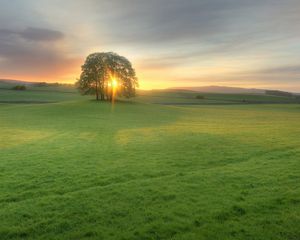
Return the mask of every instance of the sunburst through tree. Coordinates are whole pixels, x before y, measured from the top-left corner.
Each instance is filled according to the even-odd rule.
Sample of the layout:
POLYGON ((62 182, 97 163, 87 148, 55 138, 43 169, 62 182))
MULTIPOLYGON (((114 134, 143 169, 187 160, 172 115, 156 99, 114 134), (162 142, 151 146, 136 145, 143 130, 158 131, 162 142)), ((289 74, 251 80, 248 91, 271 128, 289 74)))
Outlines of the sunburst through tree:
POLYGON ((101 53, 94 53, 89 55, 86 59, 84 65, 82 65, 82 71, 80 77, 77 82, 77 86, 81 93, 85 95, 88 94, 92 94, 96 96, 96 100, 104 100, 113 101, 116 96, 131 97, 135 95, 135 91, 138 86, 138 80, 134 69, 132 65, 128 59, 115 53, 111 52, 103 52, 101 53))

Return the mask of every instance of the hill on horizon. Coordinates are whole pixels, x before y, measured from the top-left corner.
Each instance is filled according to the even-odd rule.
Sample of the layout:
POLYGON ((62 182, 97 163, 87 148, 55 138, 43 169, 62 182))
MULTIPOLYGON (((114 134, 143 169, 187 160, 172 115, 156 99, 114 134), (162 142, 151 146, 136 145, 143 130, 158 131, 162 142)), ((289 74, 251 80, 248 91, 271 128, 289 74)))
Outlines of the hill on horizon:
POLYGON ((37 81, 35 82, 22 80, 16 79, 0 79, 0 83, 11 84, 17 84, 30 85, 43 83, 51 85, 55 84, 68 85, 74 85, 71 83, 65 83, 53 82, 37 81))
MULTIPOLYGON (((152 89, 155 90, 176 90, 180 91, 180 90, 197 92, 210 93, 234 94, 266 94, 266 90, 267 91, 271 90, 269 89, 246 88, 236 87, 220 86, 214 85, 210 85, 212 86, 190 87, 174 87, 162 89, 152 89)), ((26 86, 42 84, 49 85, 68 85, 69 87, 75 85, 73 84, 68 84, 55 82, 51 83, 41 81, 37 82, 26 81, 22 80, 10 79, 0 79, 0 88, 3 87, 7 88, 13 85, 26 85, 26 86)), ((289 92, 296 95, 300 94, 299 92, 289 92)), ((139 89, 141 91, 147 91, 149 90, 139 89)), ((277 91, 284 92, 286 91, 279 90, 277 91)))
POLYGON ((232 94, 237 93, 235 94, 245 93, 250 94, 248 93, 257 94, 265 94, 266 89, 247 88, 233 87, 223 86, 219 86, 214 85, 210 86, 194 87, 176 87, 170 88, 168 89, 177 90, 188 90, 198 92, 202 92, 221 93, 228 93, 232 94))

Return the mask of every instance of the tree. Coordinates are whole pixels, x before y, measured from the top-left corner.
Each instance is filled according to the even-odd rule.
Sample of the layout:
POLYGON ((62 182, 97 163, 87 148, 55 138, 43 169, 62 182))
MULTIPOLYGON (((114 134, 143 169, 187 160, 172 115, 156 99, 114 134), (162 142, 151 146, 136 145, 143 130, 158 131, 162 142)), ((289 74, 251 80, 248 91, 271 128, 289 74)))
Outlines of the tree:
POLYGON ((17 85, 13 87, 12 90, 22 90, 20 91, 25 90, 26 90, 26 86, 24 85, 17 85))
POLYGON ((135 95, 135 90, 138 85, 138 80, 135 71, 132 66, 129 60, 124 57, 112 52, 104 52, 102 53, 94 53, 89 55, 86 59, 84 65, 82 65, 82 71, 80 77, 76 83, 78 88, 83 95, 92 94, 96 96, 96 100, 109 100, 111 101, 117 96, 131 97, 135 95))

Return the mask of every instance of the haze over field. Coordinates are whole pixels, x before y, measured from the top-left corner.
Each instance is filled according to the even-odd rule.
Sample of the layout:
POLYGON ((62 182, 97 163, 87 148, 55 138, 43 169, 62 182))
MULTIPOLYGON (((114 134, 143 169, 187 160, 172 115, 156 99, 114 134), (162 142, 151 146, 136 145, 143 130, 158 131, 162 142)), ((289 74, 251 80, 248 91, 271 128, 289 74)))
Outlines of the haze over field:
POLYGON ((296 0, 255 0, 251 1, 229 0, 189 0, 185 1, 177 0, 118 0, 86 1, 82 0, 52 1, 43 0, 13 1, 0 0, 0 78, 19 79, 30 81, 67 82, 73 83, 80 73, 80 66, 89 53, 97 51, 114 51, 128 57, 136 68, 142 89, 215 85, 270 89, 277 89, 300 92, 300 34, 298 29, 300 22, 300 2, 296 0))

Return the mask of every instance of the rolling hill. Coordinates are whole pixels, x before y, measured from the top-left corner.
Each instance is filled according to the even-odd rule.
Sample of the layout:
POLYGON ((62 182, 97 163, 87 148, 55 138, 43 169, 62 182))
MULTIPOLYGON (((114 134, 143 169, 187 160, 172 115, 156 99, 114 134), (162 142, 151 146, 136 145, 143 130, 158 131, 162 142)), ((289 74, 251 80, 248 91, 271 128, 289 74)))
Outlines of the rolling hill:
MULTIPOLYGON (((74 92, 45 91, 45 87, 40 90, 19 91, 6 90, 6 95, 0 92, 1 99, 9 103, 0 103, 0 148, 1 152, 0 173, 0 240, 35 239, 99 239, 126 240, 157 239, 191 240, 206 239, 280 239, 284 240, 299 239, 300 233, 299 223, 300 203, 299 171, 300 145, 300 109, 298 104, 240 104, 225 105, 224 102, 247 97, 257 101, 258 95, 236 94, 217 94, 205 95, 206 99, 195 99, 195 91, 149 91, 130 102, 119 102, 112 108, 111 103, 91 101, 74 92), (13 104, 16 99, 39 101, 47 99, 54 102, 44 104, 13 104), (219 105, 161 105, 168 101, 174 104, 213 101, 219 105), (154 101, 161 104, 150 104, 154 101)), ((260 95, 270 101, 273 97, 260 95)))
POLYGON ((239 94, 243 93, 250 94, 264 94, 265 92, 265 90, 264 89, 246 88, 230 87, 222 86, 204 86, 202 87, 181 87, 171 88, 169 89, 178 90, 188 90, 198 92, 217 93, 230 93, 230 94, 234 93, 239 94))
MULTIPOLYGON (((265 90, 253 89, 247 89, 224 87, 213 86, 211 87, 204 87, 188 89, 179 89, 147 90, 137 90, 137 96, 132 99, 120 99, 123 100, 144 103, 152 103, 166 105, 210 105, 255 104, 296 103, 300 103, 300 99, 297 95, 291 96, 280 96, 265 94, 265 90)), ((93 99, 93 96, 81 96, 73 84, 43 83, 36 83, 17 80, 0 80, 0 103, 43 103, 67 101, 83 99, 93 99), (12 90, 15 85, 26 85, 26 90, 20 91, 12 90)))

